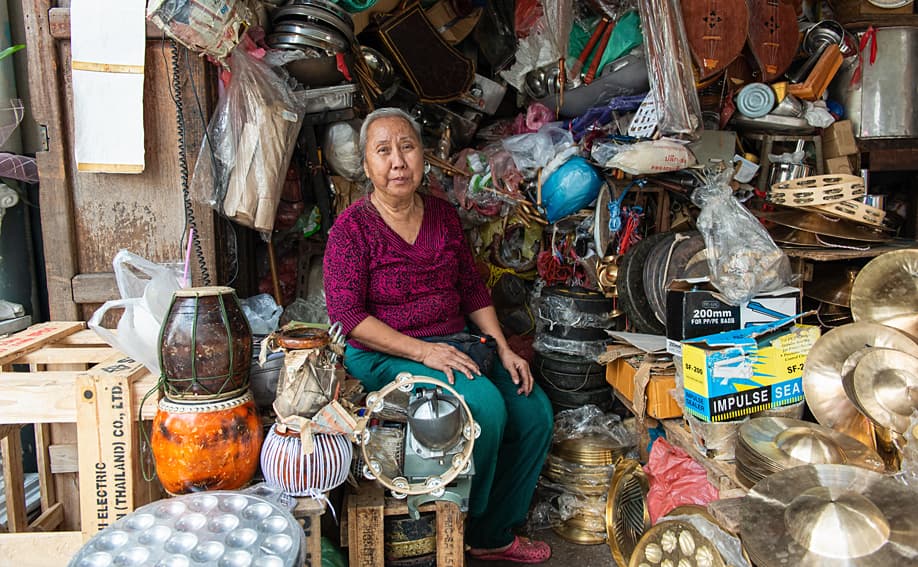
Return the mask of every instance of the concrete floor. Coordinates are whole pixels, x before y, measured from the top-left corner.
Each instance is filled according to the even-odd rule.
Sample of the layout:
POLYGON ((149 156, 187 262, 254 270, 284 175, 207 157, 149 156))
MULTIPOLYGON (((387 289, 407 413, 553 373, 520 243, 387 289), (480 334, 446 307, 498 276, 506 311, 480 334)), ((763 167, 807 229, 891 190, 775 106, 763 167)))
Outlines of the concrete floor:
MULTIPOLYGON (((551 559, 542 565, 552 567, 616 567, 609 548, 607 544, 593 545, 580 545, 569 542, 560 537, 552 529, 545 529, 532 533, 533 539, 545 541, 551 545, 553 553, 551 559)), ((466 567, 519 567, 519 563, 475 560, 468 556, 466 567)))

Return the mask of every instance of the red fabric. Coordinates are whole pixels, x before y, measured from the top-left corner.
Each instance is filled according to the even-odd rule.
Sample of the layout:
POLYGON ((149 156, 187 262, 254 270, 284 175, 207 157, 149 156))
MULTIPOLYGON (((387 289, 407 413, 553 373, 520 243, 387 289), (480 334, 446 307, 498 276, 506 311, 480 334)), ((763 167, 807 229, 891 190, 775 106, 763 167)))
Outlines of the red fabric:
POLYGON ((658 438, 653 444, 647 464, 643 469, 651 481, 647 501, 652 524, 656 524, 658 519, 680 505, 691 504, 705 505, 720 498, 717 489, 709 483, 705 469, 683 450, 672 445, 662 438, 658 438))

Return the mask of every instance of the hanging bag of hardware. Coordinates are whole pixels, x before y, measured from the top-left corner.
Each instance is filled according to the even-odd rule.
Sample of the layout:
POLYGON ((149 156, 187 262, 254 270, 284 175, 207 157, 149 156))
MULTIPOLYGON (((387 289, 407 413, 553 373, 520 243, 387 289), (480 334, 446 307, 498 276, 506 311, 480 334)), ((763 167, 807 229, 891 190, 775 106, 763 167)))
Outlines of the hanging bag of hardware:
POLYGON ((705 170, 705 185, 696 188, 691 197, 694 204, 702 208, 696 224, 705 241, 711 281, 726 301, 734 306, 747 302, 761 292, 777 289, 789 283, 791 278, 790 262, 783 251, 776 245, 767 231, 761 224, 734 196, 730 184, 732 169, 727 168, 720 170, 705 170))

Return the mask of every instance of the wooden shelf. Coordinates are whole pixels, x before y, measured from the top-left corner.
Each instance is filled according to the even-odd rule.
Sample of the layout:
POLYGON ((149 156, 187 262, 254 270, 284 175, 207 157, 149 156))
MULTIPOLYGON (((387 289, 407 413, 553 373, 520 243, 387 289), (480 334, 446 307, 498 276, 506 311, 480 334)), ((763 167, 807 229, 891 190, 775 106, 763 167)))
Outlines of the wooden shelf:
POLYGON ((895 241, 895 243, 873 247, 867 250, 821 249, 787 248, 781 248, 788 257, 817 261, 830 261, 849 260, 863 258, 872 258, 887 252, 909 248, 918 248, 918 242, 911 240, 907 240, 895 241))
POLYGON ((667 439, 670 443, 683 449, 697 462, 707 470, 709 480, 720 493, 721 498, 745 495, 747 489, 740 481, 736 471, 736 466, 731 462, 712 459, 703 454, 695 445, 690 432, 682 419, 661 420, 667 439))

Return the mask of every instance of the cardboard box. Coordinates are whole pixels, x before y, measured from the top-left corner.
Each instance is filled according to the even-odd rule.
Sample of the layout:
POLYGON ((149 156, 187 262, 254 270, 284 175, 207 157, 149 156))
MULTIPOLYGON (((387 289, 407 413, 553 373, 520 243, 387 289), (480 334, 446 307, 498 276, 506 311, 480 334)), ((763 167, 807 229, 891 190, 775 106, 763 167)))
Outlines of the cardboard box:
POLYGON ((666 306, 666 323, 667 351, 674 355, 682 355, 681 341, 693 338, 770 322, 797 314, 801 311, 802 297, 800 288, 786 287, 774 291, 762 293, 743 306, 732 306, 718 295, 716 288, 706 279, 674 280, 668 288, 666 306))
POLYGON ((820 335, 819 327, 795 324, 796 317, 789 317, 773 323, 683 341, 682 348, 686 412, 702 421, 715 422, 733 420, 758 411, 797 403, 803 399, 802 372, 807 355, 820 335))
POLYGON ((857 154, 859 151, 855 139, 853 126, 850 120, 843 120, 835 122, 823 130, 822 137, 822 150, 824 159, 857 154))
MULTIPOLYGON (((661 373, 652 373, 645 389, 646 401, 645 414, 656 419, 666 419, 683 416, 683 411, 669 392, 676 388, 674 369, 670 369, 661 373)), ((639 363, 633 358, 620 358, 606 365, 606 381, 625 398, 633 404, 635 387, 634 378, 637 372, 639 363)))
POLYGON ((853 175, 854 170, 851 163, 851 158, 848 156, 840 156, 836 157, 825 159, 825 170, 827 174, 844 174, 853 175))

